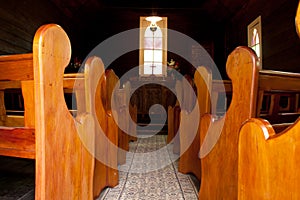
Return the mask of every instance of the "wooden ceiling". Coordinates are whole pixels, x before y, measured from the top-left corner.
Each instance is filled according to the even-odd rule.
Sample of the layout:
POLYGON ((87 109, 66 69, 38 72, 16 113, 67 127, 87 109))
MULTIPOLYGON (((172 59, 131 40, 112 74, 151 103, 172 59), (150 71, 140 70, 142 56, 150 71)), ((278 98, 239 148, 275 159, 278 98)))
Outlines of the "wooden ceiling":
POLYGON ((250 0, 192 0, 188 1, 160 0, 151 0, 147 1, 143 0, 73 0, 51 0, 57 7, 69 20, 84 21, 93 20, 95 16, 102 16, 101 13, 106 13, 107 11, 112 14, 118 15, 118 13, 131 12, 139 13, 143 13, 148 15, 155 14, 163 14, 167 13, 176 14, 187 14, 191 15, 204 17, 208 20, 214 22, 223 22, 228 20, 241 10, 248 4, 250 0))

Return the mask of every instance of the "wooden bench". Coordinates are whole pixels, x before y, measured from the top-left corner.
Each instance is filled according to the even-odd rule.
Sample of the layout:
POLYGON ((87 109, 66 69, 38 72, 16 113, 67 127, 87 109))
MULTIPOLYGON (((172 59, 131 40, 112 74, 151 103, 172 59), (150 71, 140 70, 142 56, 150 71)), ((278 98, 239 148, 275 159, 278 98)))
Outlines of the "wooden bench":
MULTIPOLYGON (((259 83, 257 104, 256 117, 260 117, 269 120, 273 124, 276 131, 277 132, 286 128, 294 122, 300 115, 299 108, 300 104, 299 100, 300 92, 299 85, 299 81, 300 75, 296 73, 276 71, 270 70, 260 70, 259 75, 259 83)), ((232 86, 230 80, 212 80, 212 113, 221 116, 225 113, 230 103, 232 94, 232 86)))
POLYGON ((36 162, 35 199, 74 199, 78 198, 87 199, 93 199, 93 182, 94 158, 83 145, 82 140, 79 135, 89 144, 93 147, 93 133, 94 121, 92 116, 86 112, 79 115, 74 119, 67 108, 64 100, 63 87, 63 76, 64 70, 69 62, 71 54, 71 49, 70 42, 67 35, 61 27, 54 24, 49 24, 40 27, 36 32, 33 43, 33 54, 1 56, 0 61, 0 67, 1 73, 0 78, 2 86, 7 81, 20 81, 22 85, 22 89, 25 107, 24 127, 1 127, 0 132, 0 155, 28 158, 35 158, 36 162))
POLYGON ((132 89, 130 81, 126 81, 123 88, 125 92, 125 98, 127 103, 128 101, 129 106, 128 111, 130 115, 131 116, 127 116, 132 118, 131 119, 125 120, 129 122, 128 132, 129 136, 129 141, 137 141, 137 105, 133 104, 133 103, 131 99, 131 93, 132 89))
POLYGON ((168 108, 168 128, 167 143, 173 143, 173 151, 174 153, 179 154, 179 147, 180 149, 179 142, 179 135, 177 135, 178 129, 179 131, 180 117, 180 103, 178 102, 182 102, 182 95, 183 97, 182 90, 182 84, 180 80, 177 80, 175 84, 175 90, 177 99, 174 105, 169 105, 168 108))
POLYGON ((130 100, 131 92, 131 85, 130 81, 126 81, 122 86, 116 90, 116 95, 118 111, 119 119, 120 117, 119 124, 119 148, 120 146, 118 158, 119 164, 125 164, 126 160, 126 154, 129 150, 129 143, 132 141, 136 141, 137 139, 137 128, 136 130, 137 122, 137 106, 132 104, 130 100))
POLYGON ((94 198, 97 198, 105 187, 113 187, 117 185, 119 176, 118 175, 117 157, 118 145, 118 127, 115 122, 116 118, 112 116, 112 108, 108 104, 109 100, 107 90, 111 84, 106 75, 103 62, 99 57, 94 56, 88 58, 84 65, 84 69, 85 85, 88 90, 85 90, 86 94, 81 96, 76 95, 78 100, 85 96, 85 110, 92 115, 95 120, 95 166, 93 180, 93 194, 94 198))
POLYGON ((168 128, 167 143, 172 143, 173 145, 173 153, 176 154, 180 155, 180 137, 181 113, 181 109, 186 110, 186 112, 190 112, 192 108, 195 104, 195 98, 193 99, 195 91, 190 89, 195 87, 194 82, 191 76, 189 75, 185 75, 183 80, 176 80, 175 89, 177 99, 175 103, 175 105, 169 105, 168 108, 168 128))
POLYGON ((110 116, 114 118, 115 122, 118 127, 117 132, 118 132, 118 136, 117 147, 118 145, 117 156, 118 164, 124 164, 126 161, 126 152, 129 151, 129 136, 127 135, 128 129, 128 124, 126 119, 128 118, 127 114, 128 114, 124 105, 124 101, 125 95, 124 90, 120 89, 120 83, 119 78, 112 69, 106 69, 105 71, 105 75, 107 84, 106 89, 106 106, 110 112, 109 113, 110 116))
MULTIPOLYGON (((251 51, 246 48, 240 47, 233 52, 231 56, 237 58, 228 58, 227 67, 227 71, 232 72, 236 72, 231 68, 235 67, 239 69, 239 73, 233 74, 231 78, 232 82, 232 99, 225 116, 218 120, 214 119, 211 115, 207 115, 200 119, 200 137, 202 148, 200 152, 202 170, 200 198, 219 198, 230 197, 236 198, 237 192, 237 166, 238 131, 243 122, 251 117, 261 116, 261 110, 263 98, 268 94, 280 96, 284 94, 300 93, 300 78, 299 74, 274 71, 256 70, 257 66, 252 71, 244 72, 243 65, 231 66, 230 59, 245 59, 250 56, 250 61, 255 60, 255 57, 251 58, 251 51), (240 80, 236 80, 239 76, 249 81, 244 83, 240 80), (252 73, 252 79, 247 78, 246 73, 252 73), (233 84, 248 84, 249 86, 245 85, 237 86, 233 84), (213 146, 213 141, 218 141, 213 146), (221 168, 225 171, 220 171, 221 168), (244 104, 246 102, 249 104, 244 104), (220 169, 215 169, 219 167, 220 169)), ((284 118, 288 115, 295 116, 300 114, 296 112, 292 113, 286 113, 283 117, 278 109, 280 106, 278 99, 274 98, 271 102, 269 116, 275 118, 279 124, 273 125, 281 129, 288 127, 284 118)), ((241 62, 237 60, 236 62, 241 62)))
POLYGON ((273 200, 278 199, 300 199, 300 194, 299 190, 300 184, 299 161, 300 121, 300 117, 295 123, 286 130, 278 134, 276 134, 271 124, 266 120, 259 118, 251 118, 241 128, 239 135, 238 162, 238 199, 268 199, 273 200))
POLYGON ((256 106, 256 98, 258 86, 258 78, 259 68, 256 64, 257 57, 253 51, 246 47, 238 47, 229 55, 226 66, 228 76, 229 76, 232 82, 232 98, 231 103, 224 116, 217 120, 215 120, 213 115, 209 114, 204 114, 200 120, 200 144, 201 172, 201 183, 199 195, 199 199, 237 199, 237 162, 238 132, 240 127, 243 122, 251 117, 255 116, 256 106))
MULTIPOLYGON (((73 116, 87 112, 93 114, 92 109, 96 108, 96 110, 101 109, 102 104, 98 103, 96 104, 100 106, 95 106, 95 101, 97 102, 101 100, 99 96, 97 99, 92 101, 89 93, 95 94, 95 91, 92 93, 91 89, 94 89, 97 85, 101 75, 97 70, 103 71, 103 65, 95 60, 100 59, 100 58, 93 57, 88 59, 85 68, 84 73, 80 73, 64 74, 63 85, 64 90, 64 94, 74 94, 76 97, 73 99, 77 101, 76 108, 77 109, 69 110, 73 116)), ((117 165, 107 166, 109 162, 108 159, 112 160, 117 158, 117 154, 113 151, 109 151, 105 148, 101 154, 106 156, 96 159, 96 165, 101 165, 101 167, 96 167, 96 170, 94 172, 95 177, 94 186, 94 196, 97 197, 104 188, 108 186, 113 187, 118 184, 118 178, 117 165), (97 161, 100 160, 101 162, 97 161)), ((5 109, 2 109, 4 111, 2 117, 2 123, 8 126, 24 126, 24 119, 28 120, 28 115, 24 118, 24 115, 11 115, 9 116, 5 115, 5 109)), ((10 81, 1 82, 2 88, 21 88, 21 85, 25 85, 17 81, 12 82, 10 81)), ((98 142, 100 146, 107 146, 108 142, 107 137, 111 142, 115 138, 117 138, 115 134, 109 134, 109 130, 105 133, 106 137, 100 142, 98 142)), ((25 107, 31 106, 31 110, 34 110, 33 98, 29 100, 25 107)), ((97 121, 104 121, 105 118, 101 115, 97 121)), ((25 99, 31 96, 24 94, 25 99)), ((30 109, 25 109, 26 113, 30 113, 29 111, 30 109)), ((97 115, 93 115, 94 119, 97 119, 97 115)), ((2 105, 1 108, 5 108, 5 105, 2 105)), ((3 99, 5 98, 1 98, 1 100, 4 104, 3 99)), ((113 144, 117 144, 116 140, 113 144)), ((101 84, 105 84, 102 81, 101 84)), ((93 149, 89 149, 90 151, 93 149)))
POLYGON ((231 100, 232 94, 232 87, 231 80, 211 80, 211 95, 210 93, 211 99, 211 114, 213 114, 217 116, 223 116, 226 111, 228 108, 231 100))
MULTIPOLYGON (((257 108, 255 114, 256 117, 262 117, 268 119, 272 122, 274 129, 278 132, 286 128, 294 122, 300 114, 299 109, 300 79, 299 74, 267 70, 260 70, 259 74, 257 99, 256 104, 257 108), (282 109, 280 99, 282 97, 286 97, 287 104, 287 108, 282 109), (269 101, 265 101, 266 97, 269 101)), ((206 82, 211 85, 204 85, 197 87, 202 89, 197 93, 202 92, 199 97, 198 104, 203 107, 199 111, 201 116, 204 113, 212 113, 215 120, 223 116, 231 103, 232 91, 232 85, 231 80, 211 80, 212 74, 208 75, 204 73, 199 78, 202 82, 206 82), (208 86, 212 89, 206 90, 208 86), (206 104, 208 100, 210 104, 206 104)), ((182 127, 180 143, 182 146, 189 144, 189 149, 195 149, 192 151, 188 151, 181 155, 179 162, 179 171, 183 173, 194 173, 200 181, 200 172, 199 161, 197 160, 199 149, 199 144, 193 142, 192 144, 187 140, 194 137, 188 131, 192 124, 190 121, 190 124, 186 123, 182 127)), ((197 69, 205 70, 202 66, 197 69)), ((183 113, 181 117, 188 117, 188 115, 184 116, 183 113)), ((194 78, 196 83, 197 86, 196 78, 194 78)))
POLYGON ((201 175, 200 160, 198 156, 199 151, 200 147, 200 139, 198 127, 200 125, 199 121, 201 116, 206 113, 210 113, 210 104, 209 92, 207 92, 211 90, 211 85, 212 75, 210 69, 203 67, 199 67, 195 72, 193 81, 195 85, 197 90, 196 95, 198 105, 195 104, 194 99, 193 92, 187 84, 183 84, 183 95, 186 99, 184 104, 188 104, 182 107, 181 111, 179 132, 180 136, 180 156, 178 170, 179 172, 187 174, 188 173, 192 173, 201 181, 201 175), (195 105, 195 106, 190 107, 190 105, 195 105), (198 122, 198 124, 194 125, 198 122))
MULTIPOLYGON (((266 120, 259 118, 251 118, 244 123, 241 128, 239 134, 238 163, 238 199, 270 199, 274 200, 285 199, 300 199, 300 194, 299 190, 300 184, 300 177, 299 168, 300 162, 299 158, 300 124, 300 118, 292 125, 287 129, 277 134, 273 126, 266 120)), ((300 3, 298 6, 296 17, 296 29, 299 36, 300 36, 300 3)), ((283 78, 281 83, 278 83, 290 88, 299 88, 299 80, 292 85, 284 84, 285 79, 283 78)))

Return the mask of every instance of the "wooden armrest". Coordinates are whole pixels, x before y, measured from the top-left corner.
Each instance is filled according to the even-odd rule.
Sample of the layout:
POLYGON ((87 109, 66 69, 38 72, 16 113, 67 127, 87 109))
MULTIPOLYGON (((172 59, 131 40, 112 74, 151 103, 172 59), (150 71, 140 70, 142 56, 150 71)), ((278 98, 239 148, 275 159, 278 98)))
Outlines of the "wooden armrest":
POLYGON ((5 127, 1 126, 0 129, 0 155, 17 157, 34 159, 35 157, 35 129, 31 128, 23 127, 5 127))

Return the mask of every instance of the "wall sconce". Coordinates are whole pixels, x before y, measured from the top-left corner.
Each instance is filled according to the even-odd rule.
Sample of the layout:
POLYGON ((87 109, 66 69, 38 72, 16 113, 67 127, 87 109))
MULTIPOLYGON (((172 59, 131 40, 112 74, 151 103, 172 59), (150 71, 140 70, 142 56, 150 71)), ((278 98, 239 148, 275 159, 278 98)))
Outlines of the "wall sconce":
POLYGON ((154 32, 157 30, 157 26, 156 22, 160 21, 161 19, 162 21, 162 18, 157 16, 149 16, 151 17, 146 17, 146 20, 150 22, 150 30, 154 32))

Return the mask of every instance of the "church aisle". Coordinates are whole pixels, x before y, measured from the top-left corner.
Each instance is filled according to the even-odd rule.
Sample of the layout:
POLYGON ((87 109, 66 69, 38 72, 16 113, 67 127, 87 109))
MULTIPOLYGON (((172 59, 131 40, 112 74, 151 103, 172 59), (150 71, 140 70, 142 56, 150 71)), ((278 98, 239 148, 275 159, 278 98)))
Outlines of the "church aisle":
POLYGON ((172 145, 166 145, 166 135, 154 135, 153 137, 141 137, 136 141, 130 143, 130 151, 127 153, 126 164, 119 166, 119 184, 114 188, 108 188, 103 191, 98 199, 99 200, 139 200, 141 199, 145 200, 149 199, 162 200, 168 199, 177 200, 185 199, 190 200, 194 200, 198 199, 198 189, 192 176, 178 172, 178 160, 174 160, 175 156, 172 151, 172 145))

